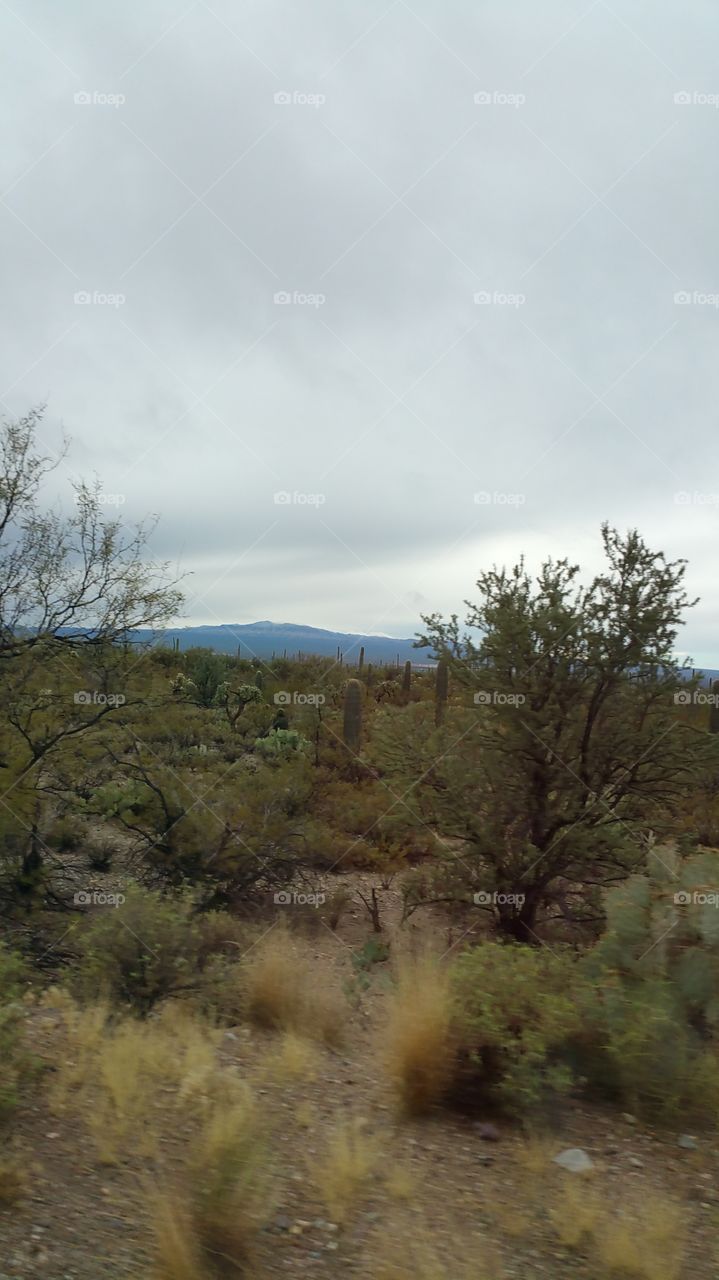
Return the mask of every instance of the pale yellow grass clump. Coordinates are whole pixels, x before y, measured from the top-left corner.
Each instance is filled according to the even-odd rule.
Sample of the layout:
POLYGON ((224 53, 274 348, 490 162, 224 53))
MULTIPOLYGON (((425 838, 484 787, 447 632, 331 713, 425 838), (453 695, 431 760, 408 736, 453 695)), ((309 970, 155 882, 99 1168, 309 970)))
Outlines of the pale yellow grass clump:
POLYGON ((316 1039, 329 1045, 337 1045, 341 1040, 347 1012, 346 1002, 333 974, 326 966, 320 970, 307 948, 291 937, 286 929, 278 927, 256 947, 246 965, 245 974, 245 989, 248 1016, 258 1025, 290 1031, 316 1039))
POLYGON ((81 1009, 70 1001, 63 1010, 66 1038, 64 1053, 49 1092, 49 1103, 58 1114, 73 1105, 82 1111, 103 1162, 112 1163, 131 1151, 147 1157, 156 1154, 161 1133, 171 1126, 168 1116, 173 1112, 192 1115, 218 1094, 228 1095, 228 1075, 220 1068, 216 1056, 218 1033, 179 1005, 167 1005, 158 1017, 143 1022, 127 1016, 114 1021, 104 1004, 81 1009))
POLYGON ((278 1041, 261 1060, 258 1066, 258 1076, 279 1083, 289 1083, 301 1080, 310 1081, 315 1077, 318 1063, 318 1053, 314 1045, 305 1038, 291 1030, 282 1034, 278 1041))
POLYGON ((371 1271, 362 1274, 372 1275, 372 1280, 500 1280, 504 1274, 497 1251, 491 1244, 467 1237, 466 1232, 459 1229, 451 1235, 451 1242, 444 1246, 438 1244, 427 1224, 415 1215, 403 1213, 384 1226, 369 1246, 371 1271))
POLYGON ((571 1181, 565 1181, 556 1199, 550 1208, 549 1216, 560 1243, 571 1250, 590 1243, 600 1228, 604 1214, 602 1199, 597 1188, 587 1178, 573 1176, 571 1181))
POLYGON ((431 957, 425 956, 413 961, 403 960, 398 969, 396 986, 387 1004, 387 1014, 383 1028, 381 1051, 389 1077, 404 1109, 415 1114, 426 1112, 441 1099, 451 1079, 455 1057, 455 1050, 451 1029, 452 1009, 448 975, 431 957))
POLYGON ((633 1277, 637 1280, 678 1280, 682 1270, 687 1228, 687 1213, 678 1203, 655 1193, 645 1193, 640 1201, 620 1214, 606 1214, 595 1231, 595 1250, 611 1277, 633 1277))
POLYGON ((365 1120, 360 1117, 338 1123, 327 1141, 323 1152, 311 1168, 311 1172, 332 1220, 342 1224, 364 1197, 375 1172, 379 1155, 376 1142, 372 1136, 367 1133, 365 1120))
POLYGON ((209 1280, 215 1276, 240 1277, 250 1274, 255 1235, 268 1216, 271 1200, 266 1151, 260 1132, 253 1099, 248 1090, 244 1090, 227 1103, 215 1102, 206 1114, 191 1145, 178 1182, 151 1195, 151 1219, 155 1242, 153 1280, 209 1280))

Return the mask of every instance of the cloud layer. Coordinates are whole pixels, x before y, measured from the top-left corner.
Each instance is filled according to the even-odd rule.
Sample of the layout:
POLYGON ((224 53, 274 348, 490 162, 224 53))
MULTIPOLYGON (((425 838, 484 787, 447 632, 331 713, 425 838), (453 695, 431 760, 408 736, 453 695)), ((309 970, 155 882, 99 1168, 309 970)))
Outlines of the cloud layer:
POLYGON ((690 590, 703 597, 681 643, 698 661, 719 666, 719 611, 712 596, 719 488, 711 467, 715 407, 719 399, 716 151, 719 91, 714 55, 719 16, 708 2, 681 12, 666 0, 616 5, 568 2, 441 6, 437 2, 204 1, 130 0, 119 9, 78 1, 27 0, 22 8, 1 7, 4 109, 16 124, 2 155, 3 320, 0 396, 7 414, 47 399, 46 442, 55 448, 62 425, 74 440, 55 482, 96 471, 128 519, 161 512, 152 550, 189 568, 187 621, 206 622, 275 618, 349 630, 412 634, 423 610, 459 611, 481 567, 495 561, 566 553, 595 568, 600 520, 639 527, 652 544, 691 561, 690 590))

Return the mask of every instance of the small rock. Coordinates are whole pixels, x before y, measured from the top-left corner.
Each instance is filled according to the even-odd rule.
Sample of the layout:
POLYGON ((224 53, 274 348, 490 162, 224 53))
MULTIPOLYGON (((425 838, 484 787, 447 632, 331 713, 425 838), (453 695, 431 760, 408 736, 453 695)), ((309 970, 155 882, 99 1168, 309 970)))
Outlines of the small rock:
POLYGON ((583 1149, 577 1148, 571 1148, 562 1152, 554 1158, 553 1162, 570 1172, 575 1173, 582 1173, 587 1172, 593 1168, 593 1163, 590 1157, 583 1149))
POLYGON ((699 1147, 697 1142, 691 1135, 683 1134, 678 1138, 677 1145, 681 1148, 687 1150, 695 1150, 699 1147))
POLYGON ((328 1241, 325 1246, 326 1250, 333 1251, 338 1249, 338 1243, 335 1241, 328 1241))
POLYGON ((643 1161, 637 1157, 633 1155, 628 1157, 628 1163, 633 1167, 640 1169, 644 1167, 643 1161))
POLYGON ((477 1126, 477 1133, 481 1140, 492 1142, 498 1142, 501 1136, 498 1128, 493 1123, 479 1123, 477 1126))
POLYGON ((274 1224, 279 1230, 289 1230, 291 1226, 291 1220, 286 1215, 280 1214, 275 1217, 274 1224))
POLYGON ((627 1123, 631 1125, 637 1125, 637 1120, 635 1116, 629 1113, 622 1113, 622 1119, 627 1123))
POLYGON ((59 1138, 61 1133, 53 1131, 46 1134, 45 1137, 50 1140, 59 1138))

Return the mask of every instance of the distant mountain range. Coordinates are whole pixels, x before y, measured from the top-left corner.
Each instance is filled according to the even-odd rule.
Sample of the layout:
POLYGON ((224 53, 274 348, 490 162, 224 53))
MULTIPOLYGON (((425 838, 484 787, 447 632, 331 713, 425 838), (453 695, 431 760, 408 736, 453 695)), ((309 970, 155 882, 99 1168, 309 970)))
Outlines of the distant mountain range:
POLYGON ((150 631, 135 630, 133 637, 142 641, 154 641, 158 645, 169 648, 177 638, 181 652, 194 647, 205 647, 221 653, 233 653, 247 659, 257 657, 265 660, 273 656, 293 658, 299 654, 336 657, 338 648, 346 663, 353 665, 358 662, 360 647, 364 646, 366 662, 385 663, 410 660, 417 665, 427 664, 430 650, 414 648, 413 638, 401 638, 334 631, 291 623, 276 623, 266 620, 248 624, 224 624, 166 629, 160 638, 150 631))

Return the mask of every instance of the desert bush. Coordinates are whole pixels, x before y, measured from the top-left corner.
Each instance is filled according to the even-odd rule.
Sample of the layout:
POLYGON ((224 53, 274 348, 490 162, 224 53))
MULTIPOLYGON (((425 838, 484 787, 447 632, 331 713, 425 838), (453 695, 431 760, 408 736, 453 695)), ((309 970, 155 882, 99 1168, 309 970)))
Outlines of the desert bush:
POLYGON ((318 974, 309 952, 280 924, 252 952, 244 966, 243 985, 247 1015, 256 1025, 291 1031, 317 1039, 329 1045, 336 1045, 341 1041, 347 1008, 339 986, 331 973, 318 974))
POLYGON ((84 849, 89 865, 93 870, 104 871, 110 869, 116 850, 116 845, 114 840, 106 834, 95 834, 85 841, 84 849))
POLYGON ((69 852, 78 849, 82 842, 85 830, 82 820, 76 816, 68 814, 59 817, 51 824, 45 836, 45 843, 51 848, 60 852, 69 852))
POLYGON ((581 964, 589 980, 582 995, 582 1027, 576 1042, 579 1068, 595 1088, 641 1114, 667 1120, 680 1116, 715 1119, 719 1116, 719 1005, 716 994, 719 984, 719 914, 710 888, 716 881, 719 861, 714 853, 682 858, 665 849, 660 858, 650 858, 648 873, 633 877, 606 896, 607 927, 598 944, 581 964))
POLYGON ((456 1048, 452 1031, 452 1004, 448 973, 428 957, 423 957, 413 963, 407 960, 400 964, 396 983, 388 1003, 381 1050, 389 1077, 404 1109, 411 1113, 424 1113, 441 1100, 451 1080, 454 1069, 456 1048))
POLYGON ((572 1078, 565 1060, 567 1042, 579 1023, 575 997, 581 981, 576 964, 567 956, 514 944, 485 943, 460 955, 451 965, 450 976, 453 1005, 452 1027, 457 1041, 457 1065, 454 1079, 455 1087, 473 1101, 493 1100, 515 1113, 525 1111, 541 1101, 545 1095, 567 1090, 572 1078))
POLYGON ((126 901, 116 908, 105 908, 91 917, 75 935, 79 956, 71 978, 72 989, 82 998, 97 999, 98 995, 145 1015, 161 1001, 173 996, 186 1000, 201 1011, 228 1020, 238 1020, 241 1010, 238 959, 251 943, 253 937, 225 912, 198 913, 195 896, 189 891, 168 899, 153 891, 135 886, 126 889, 126 901))

